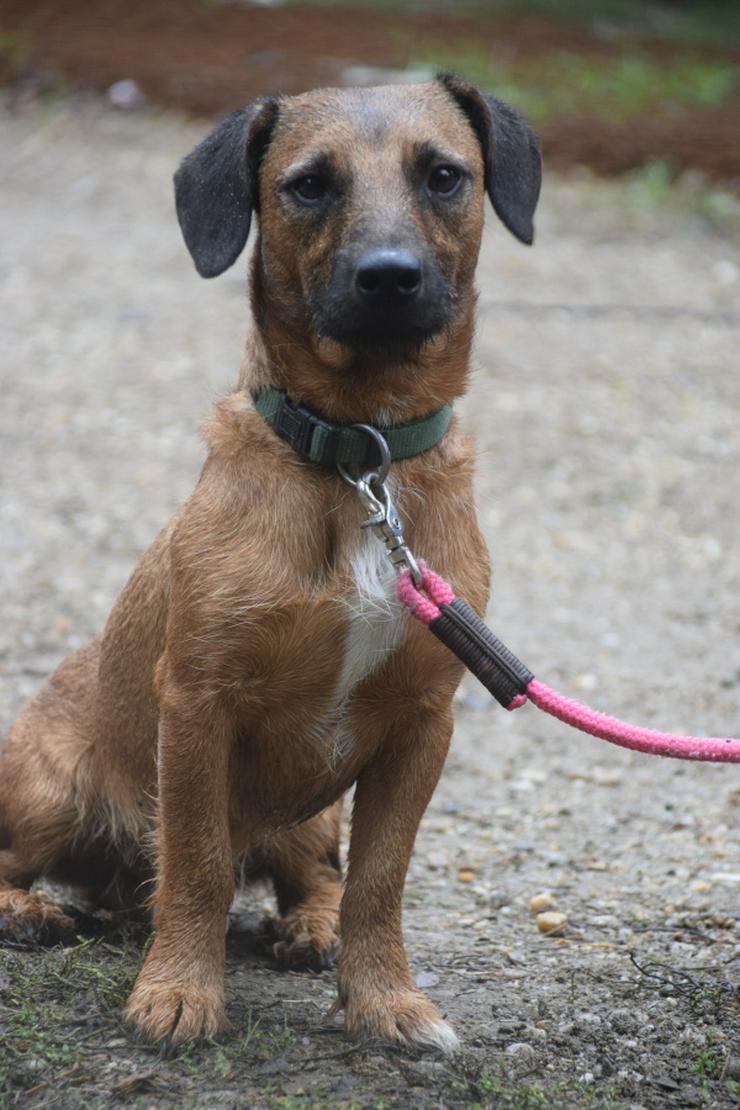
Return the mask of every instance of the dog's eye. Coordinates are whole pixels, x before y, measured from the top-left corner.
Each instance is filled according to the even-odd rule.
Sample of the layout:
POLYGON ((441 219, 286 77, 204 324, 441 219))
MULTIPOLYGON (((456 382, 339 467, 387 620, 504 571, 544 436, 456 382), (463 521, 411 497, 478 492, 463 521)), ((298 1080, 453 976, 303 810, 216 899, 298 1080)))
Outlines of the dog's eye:
POLYGON ((432 192, 449 196, 454 193, 460 184, 462 178, 462 174, 456 167, 449 165, 439 165, 432 170, 428 179, 428 187, 432 192))
POLYGON ((314 202, 323 198, 326 192, 326 186, 322 178, 315 174, 309 174, 300 178, 291 185, 294 192, 301 201, 308 202, 314 202))

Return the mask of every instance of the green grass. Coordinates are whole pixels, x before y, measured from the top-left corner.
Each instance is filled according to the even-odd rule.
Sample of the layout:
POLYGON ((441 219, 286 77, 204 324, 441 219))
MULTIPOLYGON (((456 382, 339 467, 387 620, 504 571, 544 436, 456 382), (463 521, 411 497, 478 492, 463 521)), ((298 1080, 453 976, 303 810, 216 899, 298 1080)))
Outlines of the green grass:
POLYGON ((724 1057, 717 1045, 713 1031, 709 1029, 705 1035, 705 1047, 701 1049, 698 1055, 695 1067, 695 1071, 698 1076, 702 1085, 706 1085, 707 1080, 712 1080, 720 1077, 724 1061, 724 1057))
POLYGON ((626 1110, 626 1104, 619 1096, 615 1085, 584 1084, 575 1079, 545 1086, 536 1081, 513 1082, 507 1077, 502 1066, 498 1075, 484 1069, 474 1081, 468 1080, 470 1090, 476 1099, 469 1110, 480 1110, 484 1107, 496 1107, 502 1110, 550 1110, 554 1107, 567 1107, 582 1110, 626 1110))
POLYGON ((115 946, 99 940, 86 939, 71 948, 42 950, 31 960, 0 952, 0 961, 9 984, 0 994, 0 1025, 4 1026, 0 1042, 0 1092, 33 1087, 37 1083, 48 1084, 50 1076, 61 1073, 72 1074, 81 1063, 80 1039, 85 1032, 84 1016, 95 1013, 106 1014, 117 1013, 128 995, 136 965, 137 946, 115 946))
POLYGON ((644 52, 633 51, 614 57, 603 57, 559 51, 536 57, 513 61, 469 40, 461 40, 443 49, 436 45, 420 43, 415 48, 411 63, 439 70, 454 70, 520 108, 536 126, 541 126, 556 117, 583 116, 614 121, 626 121, 646 115, 653 117, 675 117, 687 109, 711 109, 730 101, 740 90, 740 67, 728 62, 709 60, 686 54, 678 54, 670 58, 656 58, 644 52))

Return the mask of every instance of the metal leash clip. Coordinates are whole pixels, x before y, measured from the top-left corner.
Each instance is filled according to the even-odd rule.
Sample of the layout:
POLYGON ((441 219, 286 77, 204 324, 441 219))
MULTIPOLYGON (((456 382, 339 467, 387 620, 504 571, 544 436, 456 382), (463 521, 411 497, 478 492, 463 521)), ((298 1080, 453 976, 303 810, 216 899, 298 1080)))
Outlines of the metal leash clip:
POLYGON ((384 543, 388 555, 397 574, 408 568, 417 587, 422 586, 422 575, 415 558, 405 543, 403 522, 392 500, 385 482, 390 468, 390 454, 386 441, 378 430, 368 425, 354 425, 364 431, 374 440, 380 451, 381 461, 378 469, 369 471, 355 480, 341 464, 337 467, 341 477, 355 488, 362 503, 368 514, 368 519, 361 524, 361 528, 372 528, 376 536, 384 543))
POLYGON ((398 575, 405 569, 409 569, 416 585, 421 587, 422 581, 421 573, 414 557, 405 543, 403 524, 400 516, 392 501, 385 483, 377 483, 377 474, 370 472, 356 481, 356 489, 361 500, 368 513, 368 519, 361 524, 361 528, 372 528, 375 534, 384 543, 388 555, 398 575))

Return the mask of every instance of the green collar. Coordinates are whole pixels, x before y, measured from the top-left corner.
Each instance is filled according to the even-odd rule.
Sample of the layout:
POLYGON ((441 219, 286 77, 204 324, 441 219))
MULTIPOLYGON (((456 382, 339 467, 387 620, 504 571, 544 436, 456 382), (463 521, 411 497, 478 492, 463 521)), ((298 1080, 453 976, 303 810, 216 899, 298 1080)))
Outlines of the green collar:
MULTIPOLYGON (((277 435, 286 440, 300 456, 324 467, 334 467, 339 464, 360 469, 377 465, 378 450, 369 435, 355 426, 332 423, 303 406, 294 404, 285 392, 273 386, 251 395, 255 408, 277 435)), ((440 442, 449 428, 453 413, 452 406, 448 404, 427 416, 407 423, 376 428, 387 441, 392 461, 408 458, 425 452, 440 442)))

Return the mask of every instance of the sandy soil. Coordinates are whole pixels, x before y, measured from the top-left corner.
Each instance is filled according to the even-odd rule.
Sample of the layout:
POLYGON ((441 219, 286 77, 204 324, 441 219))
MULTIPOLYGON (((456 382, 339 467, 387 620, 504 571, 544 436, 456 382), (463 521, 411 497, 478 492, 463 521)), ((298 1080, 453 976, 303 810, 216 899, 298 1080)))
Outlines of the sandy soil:
MULTIPOLYGON (((528 708, 507 716, 471 680, 460 693, 453 751, 419 835, 407 885, 405 926, 414 972, 460 1033, 465 1051, 455 1060, 420 1059, 351 1045, 325 1016, 333 996, 333 975, 278 974, 252 929, 268 897, 258 890, 242 899, 230 945, 226 992, 233 1033, 167 1062, 132 1042, 120 1022, 120 1006, 139 964, 142 937, 119 931, 64 950, 0 952, 0 1072, 6 1105, 45 1107, 389 1106, 638 1107, 730 1106, 738 1104, 738 825, 740 782, 735 768, 648 760, 579 736, 528 708), (551 891, 568 922, 558 937, 538 934, 529 899, 551 891)), ((463 417, 480 442, 479 507, 497 569, 491 623, 539 676, 601 708, 660 728, 733 734, 740 722, 740 545, 738 541, 740 236, 730 220, 714 231, 681 192, 652 207, 621 185, 551 178, 546 183, 535 248, 528 252, 490 222, 480 265, 479 365, 463 417)), ((0 116, 2 343, 0 722, 4 728, 58 659, 97 630, 136 559, 193 483, 203 456, 196 427, 234 379, 247 318, 243 262, 216 283, 198 280, 178 236, 170 193, 170 171, 203 130, 168 113, 119 114, 87 98, 0 116)))

